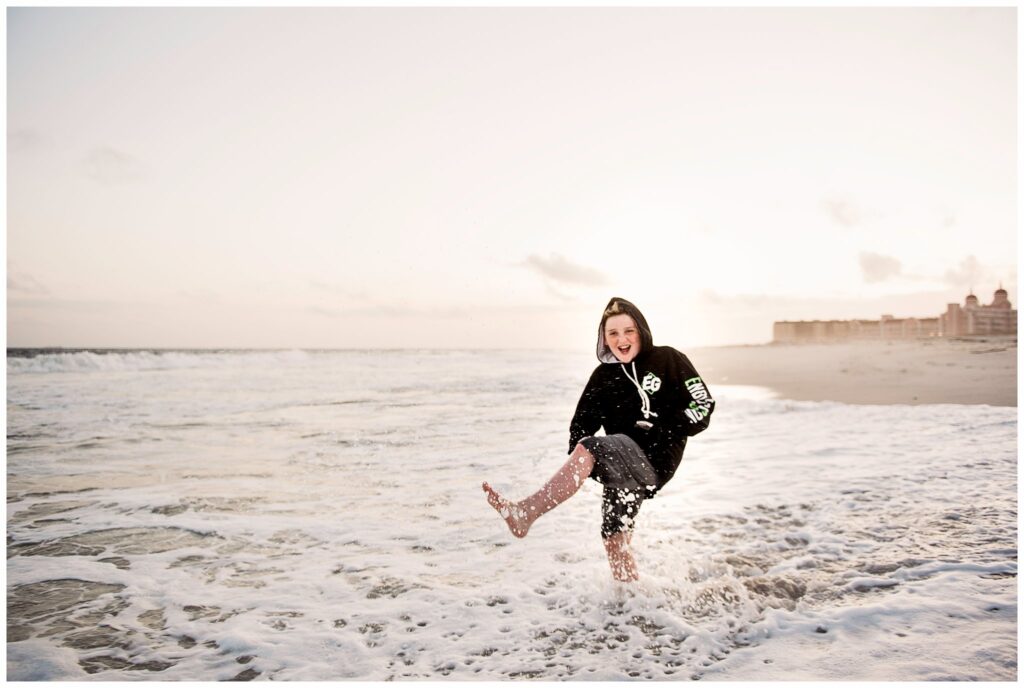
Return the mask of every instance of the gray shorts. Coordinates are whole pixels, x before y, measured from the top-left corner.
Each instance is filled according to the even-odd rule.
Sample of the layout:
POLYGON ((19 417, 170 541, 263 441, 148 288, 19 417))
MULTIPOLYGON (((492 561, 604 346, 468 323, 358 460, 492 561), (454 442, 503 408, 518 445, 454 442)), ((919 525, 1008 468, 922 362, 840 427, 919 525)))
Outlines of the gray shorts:
POLYGON ((591 477, 604 485, 602 508, 602 537, 607 538, 619 532, 632 530, 634 520, 647 493, 647 487, 654 488, 658 483, 657 475, 643 451, 632 438, 621 434, 601 437, 585 437, 579 442, 594 456, 595 464, 591 477))

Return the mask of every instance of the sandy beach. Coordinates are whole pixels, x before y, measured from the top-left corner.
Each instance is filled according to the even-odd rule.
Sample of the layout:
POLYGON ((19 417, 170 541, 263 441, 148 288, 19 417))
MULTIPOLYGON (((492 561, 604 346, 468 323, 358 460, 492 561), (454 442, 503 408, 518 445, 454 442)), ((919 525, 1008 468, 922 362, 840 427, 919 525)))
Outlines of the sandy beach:
POLYGON ((781 398, 805 401, 834 401, 857 404, 927 404, 942 403, 1017 406, 1017 337, 989 337, 972 339, 939 339, 809 344, 777 344, 690 349, 688 354, 713 390, 715 385, 752 385, 770 388, 781 398))

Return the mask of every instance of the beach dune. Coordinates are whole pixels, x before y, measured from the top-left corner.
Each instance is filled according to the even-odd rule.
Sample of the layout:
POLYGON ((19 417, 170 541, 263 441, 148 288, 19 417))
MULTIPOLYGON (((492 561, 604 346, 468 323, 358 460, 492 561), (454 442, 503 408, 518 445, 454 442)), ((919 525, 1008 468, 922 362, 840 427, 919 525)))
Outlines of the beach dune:
POLYGON ((688 354, 712 389, 717 384, 764 386, 771 389, 783 398, 813 401, 834 401, 859 404, 986 404, 996 406, 1017 406, 1017 342, 1015 337, 1005 337, 933 339, 800 344, 777 344, 690 349, 688 354))

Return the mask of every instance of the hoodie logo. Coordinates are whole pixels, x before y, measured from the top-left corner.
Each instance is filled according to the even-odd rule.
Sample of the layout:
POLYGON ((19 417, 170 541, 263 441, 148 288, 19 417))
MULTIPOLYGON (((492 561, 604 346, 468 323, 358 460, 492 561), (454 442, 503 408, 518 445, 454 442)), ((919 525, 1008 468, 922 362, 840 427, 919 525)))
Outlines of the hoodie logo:
POLYGON ((700 377, 694 377, 684 381, 684 383, 692 398, 687 409, 684 412, 690 422, 695 424, 699 423, 711 413, 712 406, 714 402, 710 396, 700 377))
POLYGON ((644 378, 641 386, 644 391, 651 393, 657 392, 661 386, 661 380, 650 371, 644 378))

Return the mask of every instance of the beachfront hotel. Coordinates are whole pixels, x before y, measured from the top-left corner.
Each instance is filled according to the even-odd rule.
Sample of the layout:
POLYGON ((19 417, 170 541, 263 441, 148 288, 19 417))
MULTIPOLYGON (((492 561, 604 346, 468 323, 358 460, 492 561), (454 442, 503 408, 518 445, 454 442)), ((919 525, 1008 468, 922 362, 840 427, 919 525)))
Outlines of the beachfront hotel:
POLYGON ((939 334, 943 336, 976 335, 1017 334, 1017 310, 1013 309, 1005 289, 1001 286, 995 291, 992 303, 987 305, 980 305, 977 297, 972 292, 966 298, 964 306, 957 304, 948 304, 946 312, 939 317, 939 334))
POLYGON ((776 321, 773 325, 773 342, 786 342, 831 341, 862 339, 901 339, 944 336, 1016 335, 1017 331, 1017 310, 1013 309, 1005 289, 1001 285, 994 293, 992 303, 982 306, 973 291, 966 297, 964 305, 953 303, 948 305, 945 313, 933 318, 895 318, 890 315, 882 315, 880 320, 776 321))

